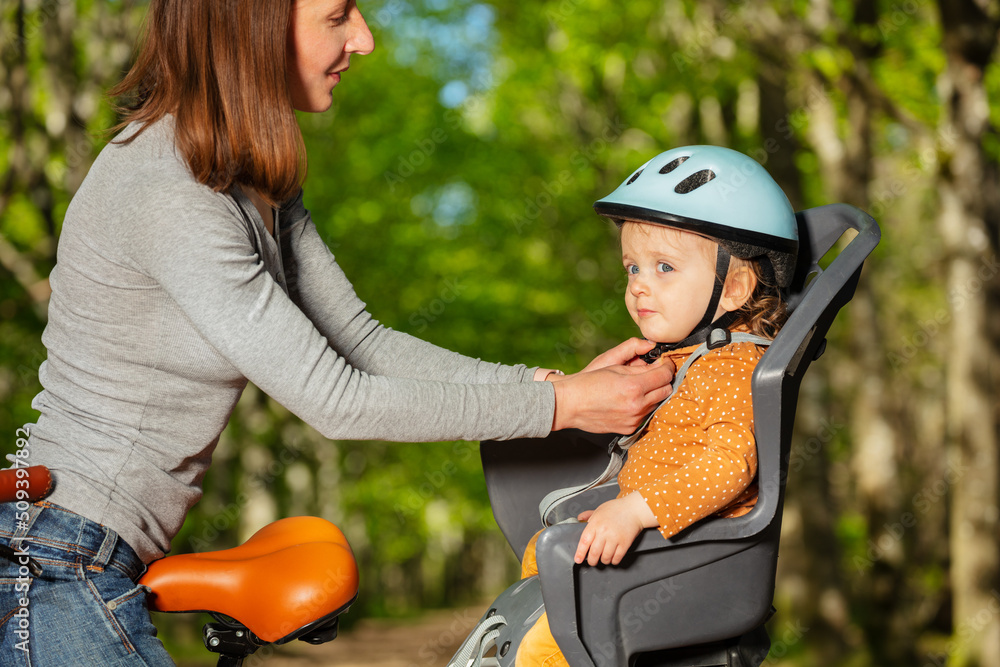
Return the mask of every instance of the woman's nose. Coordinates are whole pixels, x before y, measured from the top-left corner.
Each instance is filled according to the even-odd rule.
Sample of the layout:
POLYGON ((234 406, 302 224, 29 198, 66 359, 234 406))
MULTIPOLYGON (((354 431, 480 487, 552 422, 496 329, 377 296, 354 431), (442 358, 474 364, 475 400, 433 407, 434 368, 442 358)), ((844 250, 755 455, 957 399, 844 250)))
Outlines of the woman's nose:
POLYGON ((374 38, 360 10, 356 8, 354 14, 355 17, 352 21, 352 31, 345 47, 346 51, 363 55, 370 54, 374 48, 374 38))

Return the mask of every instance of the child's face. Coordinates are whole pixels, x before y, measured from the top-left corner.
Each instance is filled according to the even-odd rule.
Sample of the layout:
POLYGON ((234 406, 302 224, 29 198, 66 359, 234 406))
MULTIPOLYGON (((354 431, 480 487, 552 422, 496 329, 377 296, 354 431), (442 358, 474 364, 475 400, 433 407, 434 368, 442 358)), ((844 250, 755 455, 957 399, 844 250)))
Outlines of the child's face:
MULTIPOLYGON (((701 236, 660 225, 626 221, 621 230, 622 258, 628 278, 625 300, 629 312, 645 338, 656 342, 673 343, 685 339, 701 320, 710 301, 715 281, 717 243, 701 236)), ((716 317, 725 311, 720 307, 716 317)))

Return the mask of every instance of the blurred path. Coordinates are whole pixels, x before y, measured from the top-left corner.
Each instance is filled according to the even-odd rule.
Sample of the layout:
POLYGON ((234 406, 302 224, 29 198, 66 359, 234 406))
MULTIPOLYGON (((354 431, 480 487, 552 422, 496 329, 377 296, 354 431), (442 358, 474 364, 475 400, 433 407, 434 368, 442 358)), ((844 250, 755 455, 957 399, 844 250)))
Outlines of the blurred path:
POLYGON ((481 605, 458 609, 430 612, 417 618, 405 620, 364 619, 333 641, 320 646, 311 646, 297 641, 283 647, 266 647, 244 662, 245 667, 444 667, 487 608, 488 600, 481 605))

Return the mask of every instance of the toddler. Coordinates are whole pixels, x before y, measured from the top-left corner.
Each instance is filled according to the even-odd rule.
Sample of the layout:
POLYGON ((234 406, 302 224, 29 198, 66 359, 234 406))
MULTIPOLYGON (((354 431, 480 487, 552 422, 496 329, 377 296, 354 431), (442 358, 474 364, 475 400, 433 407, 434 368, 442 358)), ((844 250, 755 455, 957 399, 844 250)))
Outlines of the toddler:
MULTIPOLYGON (((594 204, 595 210, 615 222, 620 231, 623 265, 629 279, 624 302, 644 337, 658 343, 651 356, 668 355, 678 369, 704 342, 710 348, 691 365, 669 399, 656 410, 638 441, 628 449, 628 459, 618 476, 619 496, 577 517, 587 523, 575 554, 576 563, 618 565, 643 528, 656 528, 667 538, 707 516, 734 517, 748 513, 756 503, 756 453, 751 396, 751 375, 764 350, 753 342, 731 342, 731 331, 773 339, 787 314, 780 290, 789 284, 795 269, 798 240, 794 211, 782 191, 758 163, 737 151, 711 146, 692 146, 665 151, 635 171, 617 190, 594 204)), ((522 640, 516 659, 516 667, 568 665, 554 641, 544 614, 522 640)), ((533 551, 537 534, 528 546, 522 562, 522 577, 538 574, 533 551)))

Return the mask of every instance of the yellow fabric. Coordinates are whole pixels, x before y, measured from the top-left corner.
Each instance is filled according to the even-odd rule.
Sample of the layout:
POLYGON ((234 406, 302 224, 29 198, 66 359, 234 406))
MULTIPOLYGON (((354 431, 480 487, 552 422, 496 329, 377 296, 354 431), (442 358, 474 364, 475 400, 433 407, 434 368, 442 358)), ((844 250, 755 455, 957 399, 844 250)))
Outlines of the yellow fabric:
MULTIPOLYGON (((535 624, 525 635, 518 649, 515 659, 515 667, 569 667, 551 632, 547 618, 547 614, 543 614, 535 624)), ((522 561, 521 579, 537 575, 536 548, 536 542, 540 532, 534 535, 527 545, 522 561)))
MULTIPOLYGON (((752 373, 764 352, 753 343, 738 343, 709 352, 692 364, 673 397, 656 412, 642 437, 629 449, 627 459, 618 479, 621 490, 619 498, 638 490, 656 517, 661 535, 669 537, 707 516, 734 517, 748 513, 757 501, 757 457, 754 429, 751 388, 752 373)), ((524 637, 516 655, 515 667, 560 667, 568 665, 553 637, 545 613, 524 637)), ((538 574, 535 553, 537 533, 528 544, 522 562, 522 578, 538 574)), ((690 346, 668 354, 678 369, 696 348, 690 346)))

